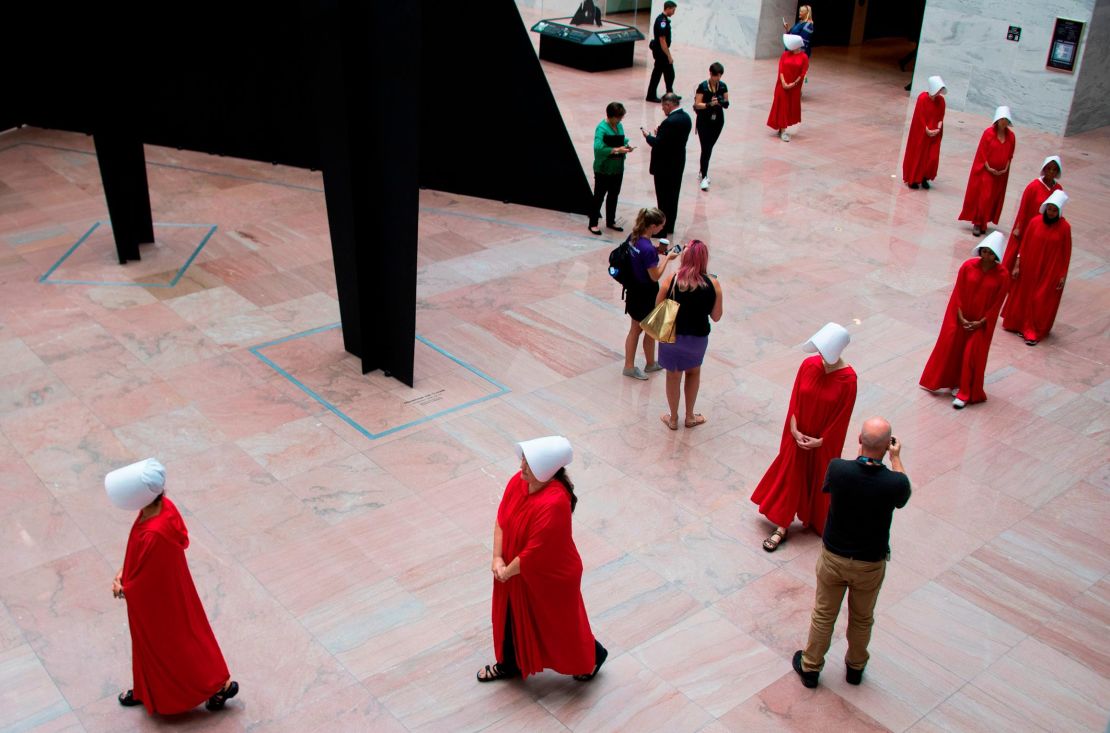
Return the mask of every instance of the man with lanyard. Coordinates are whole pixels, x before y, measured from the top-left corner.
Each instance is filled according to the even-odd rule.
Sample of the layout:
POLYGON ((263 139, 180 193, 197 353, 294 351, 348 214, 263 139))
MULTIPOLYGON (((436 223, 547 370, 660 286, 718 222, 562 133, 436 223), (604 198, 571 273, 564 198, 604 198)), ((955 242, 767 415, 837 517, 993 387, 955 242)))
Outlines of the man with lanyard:
POLYGON ((677 3, 672 0, 668 0, 664 3, 662 13, 656 18, 653 28, 653 39, 650 43, 654 61, 654 66, 651 74, 646 101, 658 103, 662 100, 657 95, 657 89, 661 76, 666 84, 666 93, 672 93, 675 76, 671 47, 672 37, 672 25, 671 18, 677 10, 677 3))
POLYGON ((892 436, 890 423, 879 416, 866 420, 860 435, 860 450, 857 460, 833 459, 828 466, 823 491, 830 493, 830 507, 823 534, 823 548, 816 565, 816 592, 807 647, 794 653, 793 667, 806 688, 815 688, 830 645, 832 632, 846 591, 848 595, 849 617, 847 627, 846 682, 859 686, 869 655, 867 649, 870 639, 875 607, 889 557, 889 533, 894 509, 905 507, 910 497, 911 487, 900 457, 901 443, 892 436), (882 460, 889 450, 891 469, 885 466, 882 460))

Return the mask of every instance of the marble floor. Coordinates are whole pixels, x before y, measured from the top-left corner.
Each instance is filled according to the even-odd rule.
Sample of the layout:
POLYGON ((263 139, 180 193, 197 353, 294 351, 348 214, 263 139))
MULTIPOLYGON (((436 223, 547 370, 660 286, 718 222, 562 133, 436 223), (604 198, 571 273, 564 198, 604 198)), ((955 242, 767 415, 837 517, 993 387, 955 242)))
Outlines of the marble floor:
MULTIPOLYGON (((1034 349, 999 331, 988 365, 988 402, 960 412, 915 387, 960 263, 976 241, 956 218, 973 149, 991 110, 948 113, 939 179, 931 192, 908 190, 898 178, 910 103, 895 63, 903 49, 879 43, 860 50, 819 50, 804 95, 804 121, 788 145, 764 128, 776 61, 722 57, 733 100, 706 194, 698 191, 693 137, 676 234, 706 240, 725 293, 725 316, 712 333, 698 405, 708 424, 671 433, 656 419, 664 405, 662 376, 638 383, 619 374, 626 317, 604 263, 617 237, 588 235, 585 218, 432 192, 422 192, 416 384, 412 390, 376 373, 363 378, 341 344, 319 174, 154 147, 147 148, 157 239, 138 264, 117 266, 90 137, 30 128, 0 137, 0 731, 602 731, 1102 731, 1110 714, 1110 340, 1110 227, 1102 210, 1110 191, 1110 128, 1064 139, 1026 130, 1016 109, 1017 152, 1002 224, 1008 230, 1021 192, 1047 154, 1062 155, 1076 250, 1054 334, 1034 349), (848 325, 854 340, 845 355, 860 374, 853 428, 873 413, 892 420, 916 493, 894 519, 893 550, 863 686, 851 688, 840 673, 843 619, 820 688, 805 690, 789 666, 806 636, 819 538, 799 531, 774 555, 758 546, 769 529, 747 498, 775 454, 802 341, 829 319, 848 325), (585 563, 584 596, 597 636, 612 652, 604 671, 588 685, 547 672, 524 683, 477 685, 473 673, 491 658, 489 548, 497 500, 515 467, 514 440, 562 432, 575 443, 575 538, 585 563), (242 694, 223 712, 159 720, 115 703, 131 679, 126 611, 109 593, 132 516, 109 507, 101 483, 107 470, 149 455, 161 456, 191 532, 189 565, 242 694)), ((642 103, 649 70, 642 47, 635 68, 597 75, 545 66, 583 164, 589 166, 593 128, 610 99, 625 101, 629 131, 659 122, 660 108, 642 103)), ((644 146, 630 157, 619 211, 626 221, 653 198, 644 146)), ((713 55, 677 48, 679 90, 692 91, 713 55)))

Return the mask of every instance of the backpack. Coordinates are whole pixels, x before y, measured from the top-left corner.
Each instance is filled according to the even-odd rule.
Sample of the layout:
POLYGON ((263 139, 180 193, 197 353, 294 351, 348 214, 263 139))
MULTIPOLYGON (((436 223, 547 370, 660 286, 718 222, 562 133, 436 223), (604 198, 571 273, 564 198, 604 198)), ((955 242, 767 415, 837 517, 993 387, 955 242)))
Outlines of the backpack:
POLYGON ((627 289, 636 283, 633 267, 633 258, 634 254, 629 237, 626 240, 612 250, 609 256, 609 275, 617 282, 622 285, 622 289, 627 289))

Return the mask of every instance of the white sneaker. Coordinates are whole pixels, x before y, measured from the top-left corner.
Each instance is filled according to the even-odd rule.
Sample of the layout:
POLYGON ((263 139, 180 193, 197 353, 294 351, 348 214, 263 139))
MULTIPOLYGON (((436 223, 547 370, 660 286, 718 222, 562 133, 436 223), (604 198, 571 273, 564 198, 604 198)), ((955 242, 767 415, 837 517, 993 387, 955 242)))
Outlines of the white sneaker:
POLYGON ((966 406, 967 402, 958 398, 954 398, 952 404, 954 409, 962 409, 966 406))
POLYGON ((787 142, 791 141, 790 140, 790 133, 783 131, 780 136, 782 141, 787 142))
POLYGON ((703 192, 709 190, 711 179, 707 176, 702 179, 700 186, 700 188, 703 192))

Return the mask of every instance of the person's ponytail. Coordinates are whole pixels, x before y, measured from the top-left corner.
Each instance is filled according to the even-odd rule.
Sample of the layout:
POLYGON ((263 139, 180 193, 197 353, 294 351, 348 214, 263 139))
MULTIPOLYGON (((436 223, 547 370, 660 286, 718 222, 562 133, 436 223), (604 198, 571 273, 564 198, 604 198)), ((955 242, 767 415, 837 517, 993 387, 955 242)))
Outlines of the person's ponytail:
POLYGON ((569 495, 571 508, 572 514, 577 504, 577 496, 575 495, 574 486, 567 473, 564 466, 556 472, 552 478, 560 482, 566 489, 569 495))

